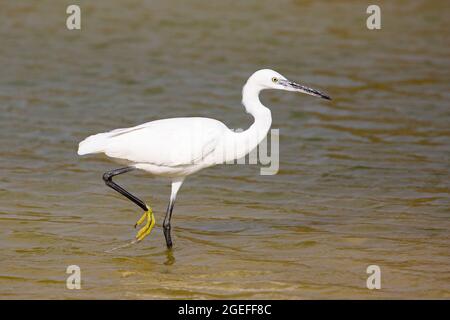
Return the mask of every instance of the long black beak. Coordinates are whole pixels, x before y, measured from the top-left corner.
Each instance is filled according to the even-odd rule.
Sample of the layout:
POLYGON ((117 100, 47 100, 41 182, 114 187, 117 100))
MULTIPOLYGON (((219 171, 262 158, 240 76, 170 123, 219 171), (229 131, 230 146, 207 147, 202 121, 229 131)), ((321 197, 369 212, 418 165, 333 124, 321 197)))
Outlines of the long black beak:
POLYGON ((331 100, 331 97, 319 91, 299 84, 291 81, 282 79, 283 80, 279 80, 279 84, 283 85, 284 86, 286 90, 300 92, 310 95, 322 98, 327 100, 331 100))

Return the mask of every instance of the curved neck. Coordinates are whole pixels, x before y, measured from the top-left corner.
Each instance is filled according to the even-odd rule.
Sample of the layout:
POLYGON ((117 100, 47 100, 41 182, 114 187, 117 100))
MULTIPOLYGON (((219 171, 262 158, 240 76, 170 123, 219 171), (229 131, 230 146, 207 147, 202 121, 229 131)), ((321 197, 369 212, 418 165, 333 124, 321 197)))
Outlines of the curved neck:
POLYGON ((251 114, 254 118, 254 122, 247 130, 240 132, 230 132, 231 138, 227 144, 227 150, 232 150, 232 152, 227 152, 226 161, 242 158, 256 148, 259 143, 265 138, 270 128, 272 122, 271 111, 262 104, 259 99, 259 93, 263 88, 259 87, 248 81, 243 88, 242 97, 242 101, 247 113, 251 114))

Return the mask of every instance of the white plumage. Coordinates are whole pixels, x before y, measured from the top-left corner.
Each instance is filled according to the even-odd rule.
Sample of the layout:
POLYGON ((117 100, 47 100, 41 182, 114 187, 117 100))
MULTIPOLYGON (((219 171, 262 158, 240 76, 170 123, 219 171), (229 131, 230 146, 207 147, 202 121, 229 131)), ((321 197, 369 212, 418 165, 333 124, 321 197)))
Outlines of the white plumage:
POLYGON ((166 235, 166 225, 169 229, 169 237, 166 236, 167 245, 171 247, 170 232, 170 216, 177 192, 186 176, 207 167, 243 157, 254 149, 263 140, 271 126, 271 112, 259 100, 260 91, 266 89, 277 89, 301 92, 328 99, 329 97, 317 91, 292 82, 273 70, 264 69, 256 72, 249 78, 243 89, 242 96, 242 102, 247 112, 254 116, 255 121, 248 129, 242 132, 235 132, 226 127, 223 123, 215 119, 195 117, 185 118, 175 118, 152 121, 133 127, 113 130, 109 132, 96 134, 88 137, 79 144, 78 154, 83 155, 95 153, 103 153, 109 157, 135 168, 143 170, 157 176, 164 176, 172 179, 172 192, 169 206, 164 225, 166 235))
POLYGON ((183 175, 188 171, 192 173, 201 168, 206 164, 213 165, 214 161, 208 161, 220 143, 221 139, 228 129, 224 124, 216 120, 207 118, 173 118, 149 122, 135 127, 114 130, 109 132, 97 134, 89 137, 80 143, 78 154, 82 155, 92 153, 102 153, 123 163, 133 164, 137 167, 156 175, 172 177, 183 175))

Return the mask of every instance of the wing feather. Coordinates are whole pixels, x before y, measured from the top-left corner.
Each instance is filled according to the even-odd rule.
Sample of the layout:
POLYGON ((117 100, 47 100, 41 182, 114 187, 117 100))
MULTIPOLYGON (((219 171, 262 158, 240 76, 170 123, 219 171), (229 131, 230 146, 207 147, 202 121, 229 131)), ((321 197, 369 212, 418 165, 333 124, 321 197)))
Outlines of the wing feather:
POLYGON ((124 159, 136 163, 147 163, 160 166, 172 167, 190 165, 198 163, 215 150, 219 139, 226 128, 224 124, 217 120, 206 118, 173 118, 150 122, 131 128, 118 129, 111 131, 104 150, 105 154, 110 157, 124 159))

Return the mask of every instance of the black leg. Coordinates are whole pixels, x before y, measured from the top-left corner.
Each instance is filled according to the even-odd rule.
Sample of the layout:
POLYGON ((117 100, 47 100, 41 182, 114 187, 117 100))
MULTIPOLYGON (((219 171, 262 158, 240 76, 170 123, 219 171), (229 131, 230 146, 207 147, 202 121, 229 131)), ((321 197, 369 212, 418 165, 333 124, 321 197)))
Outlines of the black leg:
POLYGON ((141 200, 124 189, 120 186, 114 182, 112 181, 112 177, 135 170, 135 168, 133 167, 125 167, 106 172, 103 176, 103 179, 106 185, 110 187, 126 197, 145 211, 149 210, 148 209, 145 203, 141 200))
POLYGON ((172 213, 175 201, 171 199, 167 208, 166 215, 163 224, 163 229, 166 241, 166 244, 169 249, 172 248, 171 229, 171 221, 172 213))

